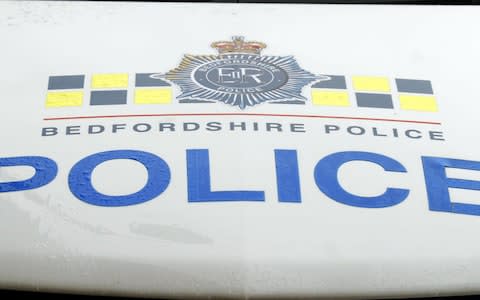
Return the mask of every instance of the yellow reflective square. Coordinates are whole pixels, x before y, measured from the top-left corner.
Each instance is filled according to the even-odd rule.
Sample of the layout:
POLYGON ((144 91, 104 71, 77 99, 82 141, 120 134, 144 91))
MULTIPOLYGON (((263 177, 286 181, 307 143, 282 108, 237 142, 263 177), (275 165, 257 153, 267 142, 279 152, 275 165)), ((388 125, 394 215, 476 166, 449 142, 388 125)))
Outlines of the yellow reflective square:
POLYGON ((91 83, 91 87, 96 89, 99 88, 127 88, 128 86, 128 74, 124 73, 126 74, 94 74, 92 77, 91 83))
POLYGON ((135 98, 134 102, 137 104, 170 104, 172 101, 172 92, 171 88, 146 89, 141 89, 137 88, 135 91, 135 98))
POLYGON ((48 92, 46 99, 46 107, 49 108, 58 107, 62 107, 81 106, 83 103, 83 91, 63 91, 61 92, 48 92))
POLYGON ((386 92, 390 92, 390 83, 388 78, 384 77, 373 77, 359 76, 356 76, 352 77, 354 89, 358 91, 369 91, 386 92))
POLYGON ((401 109, 405 110, 424 111, 433 112, 437 112, 438 110, 437 104, 436 100, 434 96, 414 95, 401 94, 399 97, 401 109))
POLYGON ((312 89, 312 101, 314 105, 331 106, 350 106, 350 104, 348 92, 344 91, 330 91, 318 90, 312 89))

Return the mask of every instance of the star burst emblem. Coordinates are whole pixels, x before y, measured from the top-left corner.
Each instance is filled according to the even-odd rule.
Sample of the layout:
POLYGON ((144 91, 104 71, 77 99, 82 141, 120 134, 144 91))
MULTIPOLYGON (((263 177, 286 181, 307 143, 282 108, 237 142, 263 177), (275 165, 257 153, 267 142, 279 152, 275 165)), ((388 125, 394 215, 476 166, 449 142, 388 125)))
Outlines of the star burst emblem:
POLYGON ((218 49, 219 55, 185 55, 178 67, 165 74, 165 78, 172 81, 179 86, 182 93, 176 98, 183 103, 214 102, 221 102, 244 109, 265 102, 285 103, 300 102, 308 101, 301 93, 302 88, 312 82, 329 78, 325 76, 317 76, 301 68, 296 61, 293 56, 261 56, 260 51, 267 46, 259 42, 245 42, 243 37, 233 37, 233 41, 213 42, 212 47, 218 49))

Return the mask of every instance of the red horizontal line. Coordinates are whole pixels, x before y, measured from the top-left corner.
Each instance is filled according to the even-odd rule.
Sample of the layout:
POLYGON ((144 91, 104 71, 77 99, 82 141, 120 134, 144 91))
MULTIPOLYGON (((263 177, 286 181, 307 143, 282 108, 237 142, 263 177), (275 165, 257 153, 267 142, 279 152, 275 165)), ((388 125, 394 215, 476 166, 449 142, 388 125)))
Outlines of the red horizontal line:
POLYGON ((279 114, 257 113, 166 113, 164 114, 134 114, 112 115, 83 116, 74 116, 56 117, 44 118, 45 121, 68 120, 91 119, 123 118, 146 117, 162 117, 185 116, 263 116, 276 117, 299 118, 307 118, 330 119, 361 120, 370 121, 396 122, 403 123, 425 124, 436 125, 441 125, 440 122, 427 121, 409 120, 400 119, 378 118, 357 117, 341 116, 314 115, 304 114, 279 114))

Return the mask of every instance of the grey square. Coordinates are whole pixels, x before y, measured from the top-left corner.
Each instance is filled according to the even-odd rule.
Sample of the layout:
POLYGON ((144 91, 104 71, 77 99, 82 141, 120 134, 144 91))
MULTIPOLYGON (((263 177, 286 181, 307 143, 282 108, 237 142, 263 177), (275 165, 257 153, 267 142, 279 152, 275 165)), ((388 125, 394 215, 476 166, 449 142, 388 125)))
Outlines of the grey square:
POLYGON ((356 98, 358 107, 382 108, 384 108, 393 109, 393 105, 392 96, 389 94, 384 94, 364 93, 356 93, 356 98))
POLYGON ((433 87, 432 89, 431 81, 427 80, 422 80, 402 79, 395 79, 396 81, 397 88, 398 92, 416 93, 427 94, 433 94, 433 87))
POLYGON ((151 78, 150 76, 158 73, 138 73, 136 74, 135 85, 137 87, 151 87, 166 86, 170 86, 170 84, 164 80, 151 78))
POLYGON ((68 75, 66 76, 51 76, 49 77, 48 88, 49 90, 68 89, 80 89, 84 88, 85 75, 68 75))
POLYGON ((90 105, 115 105, 126 104, 127 102, 127 91, 125 90, 109 90, 105 91, 92 91, 91 94, 90 101, 90 105))
POLYGON ((346 89, 346 83, 345 76, 331 75, 325 75, 331 78, 330 79, 330 80, 321 81, 312 85, 312 88, 319 88, 338 89, 346 89))

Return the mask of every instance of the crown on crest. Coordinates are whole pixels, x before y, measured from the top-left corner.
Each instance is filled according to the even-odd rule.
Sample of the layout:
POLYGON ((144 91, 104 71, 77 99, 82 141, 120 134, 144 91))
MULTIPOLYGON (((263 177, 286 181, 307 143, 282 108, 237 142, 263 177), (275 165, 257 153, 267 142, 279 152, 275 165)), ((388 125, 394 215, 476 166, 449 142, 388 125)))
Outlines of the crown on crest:
POLYGON ((231 41, 218 41, 211 44, 211 48, 216 48, 220 54, 229 53, 243 53, 260 54, 262 49, 266 48, 266 44, 259 42, 251 41, 245 42, 243 36, 234 36, 231 41))

